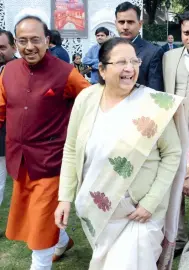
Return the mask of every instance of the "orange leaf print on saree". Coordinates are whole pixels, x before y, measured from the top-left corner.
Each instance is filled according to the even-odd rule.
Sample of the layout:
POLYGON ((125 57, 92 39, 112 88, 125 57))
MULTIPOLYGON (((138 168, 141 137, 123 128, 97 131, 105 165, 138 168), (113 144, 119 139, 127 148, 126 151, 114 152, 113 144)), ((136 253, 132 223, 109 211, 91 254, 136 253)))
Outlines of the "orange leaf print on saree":
POLYGON ((141 116, 143 117, 136 119, 133 120, 133 123, 137 126, 137 130, 143 135, 141 136, 147 136, 145 137, 150 138, 154 136, 157 132, 157 125, 154 120, 153 120, 148 117, 141 116))

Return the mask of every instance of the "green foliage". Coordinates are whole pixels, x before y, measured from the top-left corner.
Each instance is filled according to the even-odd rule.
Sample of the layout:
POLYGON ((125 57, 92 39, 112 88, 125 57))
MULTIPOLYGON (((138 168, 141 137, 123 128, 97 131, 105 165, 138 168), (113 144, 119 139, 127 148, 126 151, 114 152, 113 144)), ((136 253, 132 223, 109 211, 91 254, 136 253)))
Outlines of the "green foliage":
POLYGON ((167 39, 167 30, 166 25, 148 24, 144 24, 143 29, 143 35, 144 39, 151 41, 166 41, 167 39))
MULTIPOLYGON (((159 25, 157 24, 144 24, 143 27, 143 35, 144 39, 155 42, 166 42, 167 40, 167 23, 159 25)), ((169 29, 168 33, 173 35, 176 42, 177 41, 181 42, 181 36, 180 27, 178 24, 171 22, 169 22, 169 29)))
MULTIPOLYGON (((75 210, 72 208, 70 217, 69 222, 70 226, 68 226, 68 233, 73 239, 75 243, 74 247, 66 253, 64 258, 59 262, 53 264, 53 270, 84 270, 88 269, 90 258, 91 260, 92 253, 91 249, 81 227, 80 222, 78 218, 76 218, 75 210), (71 229, 73 222, 77 230, 73 232, 71 229)), ((30 268, 31 260, 31 252, 23 242, 15 241, 10 241, 4 237, 0 237, 0 269, 5 270, 25 270, 30 268)), ((12 191, 12 181, 9 177, 8 179, 5 192, 5 198, 3 203, 0 209, 0 229, 4 231, 6 227, 7 219, 12 191)), ((179 258, 178 256, 174 261, 172 270, 178 270, 179 258)), ((186 203, 187 223, 189 220, 189 198, 187 198, 186 203)))
POLYGON ((189 9, 189 1, 187 0, 171 0, 171 8, 174 13, 182 13, 187 10, 189 9))

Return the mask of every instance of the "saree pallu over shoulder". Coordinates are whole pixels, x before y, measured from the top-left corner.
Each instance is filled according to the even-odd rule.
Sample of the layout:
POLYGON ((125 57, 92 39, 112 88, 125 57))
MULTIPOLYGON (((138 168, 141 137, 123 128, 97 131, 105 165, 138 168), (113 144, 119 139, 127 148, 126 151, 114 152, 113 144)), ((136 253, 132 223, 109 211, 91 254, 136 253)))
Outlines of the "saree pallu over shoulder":
MULTIPOLYGON (((184 98, 159 92, 146 87, 144 91, 139 92, 139 96, 130 103, 130 117, 123 122, 124 128, 119 140, 115 145, 112 151, 103 164, 103 168, 95 181, 86 194, 84 207, 80 213, 78 213, 85 233, 93 249, 100 235, 107 224, 118 205, 120 201, 124 196, 126 192, 129 188, 152 150, 152 149, 170 121, 184 98)), ((123 121, 123 119, 119 119, 119 121, 123 121)))

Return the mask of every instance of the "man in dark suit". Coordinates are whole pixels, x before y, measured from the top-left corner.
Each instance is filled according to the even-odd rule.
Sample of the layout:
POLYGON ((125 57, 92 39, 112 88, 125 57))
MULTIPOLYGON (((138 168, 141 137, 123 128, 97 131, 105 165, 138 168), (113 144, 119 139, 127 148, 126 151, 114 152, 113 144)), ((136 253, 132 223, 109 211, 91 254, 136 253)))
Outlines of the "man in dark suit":
MULTIPOLYGON (((6 63, 14 59, 15 57, 14 55, 16 51, 16 47, 15 45, 13 36, 11 32, 4 30, 0 30, 0 73, 2 73, 4 66, 6 63)), ((5 184, 7 173, 5 159, 5 133, 6 135, 5 128, 5 123, 4 125, 0 132, 0 206, 3 200, 3 196, 5 184)))
POLYGON ((62 47, 62 42, 60 33, 56 30, 49 30, 50 38, 49 49, 51 53, 51 54, 68 63, 70 63, 70 60, 68 52, 62 47))
POLYGON ((162 47, 163 51, 166 52, 173 49, 178 48, 177 45, 174 44, 174 39, 173 35, 168 35, 167 40, 168 42, 164 45, 162 47))
POLYGON ((163 86, 162 63, 163 50, 160 46, 156 46, 149 42, 141 38, 139 32, 142 25, 142 21, 140 20, 141 12, 139 7, 129 2, 124 2, 117 6, 115 13, 116 19, 116 27, 118 32, 120 36, 129 40, 135 45, 136 53, 138 57, 142 59, 142 63, 140 67, 139 77, 137 83, 147 86, 159 91, 163 91, 164 87, 163 86))

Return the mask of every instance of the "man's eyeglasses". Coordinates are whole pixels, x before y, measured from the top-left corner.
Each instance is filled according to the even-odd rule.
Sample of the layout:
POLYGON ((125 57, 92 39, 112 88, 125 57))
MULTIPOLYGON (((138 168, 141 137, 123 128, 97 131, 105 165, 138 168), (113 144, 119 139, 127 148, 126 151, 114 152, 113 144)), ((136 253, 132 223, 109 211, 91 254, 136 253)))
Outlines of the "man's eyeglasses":
POLYGON ((41 44, 44 38, 38 37, 34 37, 30 38, 16 38, 16 42, 21 46, 26 46, 28 43, 29 42, 34 45, 38 45, 41 44))
POLYGON ((126 66, 130 63, 133 67, 136 66, 140 66, 142 62, 143 61, 139 58, 132 58, 128 60, 125 59, 114 62, 103 62, 104 65, 109 65, 109 64, 113 65, 117 68, 122 68, 126 66))

